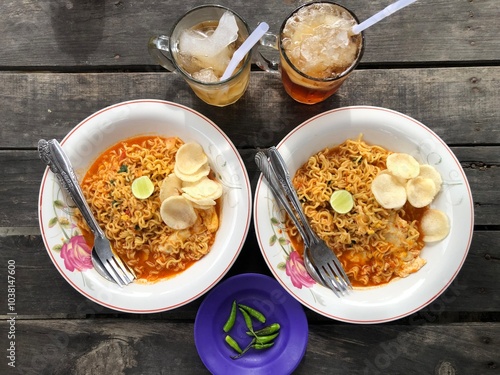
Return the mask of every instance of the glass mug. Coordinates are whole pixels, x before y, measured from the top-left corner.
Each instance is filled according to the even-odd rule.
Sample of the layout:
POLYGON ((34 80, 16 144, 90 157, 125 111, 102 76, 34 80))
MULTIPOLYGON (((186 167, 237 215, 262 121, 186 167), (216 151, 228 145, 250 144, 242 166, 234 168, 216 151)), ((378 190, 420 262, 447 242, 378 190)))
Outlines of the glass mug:
POLYGON ((279 36, 268 33, 261 40, 261 45, 278 49, 279 53, 279 64, 272 63, 263 68, 269 71, 272 65, 278 65, 285 91, 296 101, 306 104, 315 104, 325 100, 336 92, 358 64, 364 52, 364 34, 353 35, 348 33, 351 27, 359 22, 356 16, 346 8, 333 2, 327 1, 316 1, 299 6, 284 20, 281 26, 279 36), (343 24, 341 32, 336 28, 331 27, 335 22, 343 24), (331 33, 335 33, 339 36, 334 37, 331 33))
POLYGON ((222 81, 219 80, 228 61, 232 54, 250 34, 249 28, 244 20, 231 9, 218 5, 205 5, 191 9, 175 23, 169 35, 160 35, 151 37, 148 43, 148 49, 151 56, 162 66, 170 71, 178 72, 185 80, 200 99, 211 105, 222 107, 235 103, 245 92, 249 84, 252 55, 252 51, 248 53, 229 78, 222 81), (179 49, 182 35, 184 31, 191 30, 196 33, 203 33, 208 36, 215 30, 221 18, 226 12, 230 12, 235 18, 238 29, 237 39, 226 49, 214 56, 207 57, 204 53, 198 58, 193 58, 179 49), (208 78, 202 76, 208 73, 208 78), (210 65, 210 69, 205 65, 210 65), (212 70, 212 65, 216 66, 212 70))

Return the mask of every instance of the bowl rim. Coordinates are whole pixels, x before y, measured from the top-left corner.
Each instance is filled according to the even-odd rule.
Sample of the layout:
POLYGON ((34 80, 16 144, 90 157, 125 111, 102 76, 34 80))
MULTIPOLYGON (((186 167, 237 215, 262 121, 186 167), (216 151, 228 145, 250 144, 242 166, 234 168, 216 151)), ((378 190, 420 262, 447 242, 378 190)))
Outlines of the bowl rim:
MULTIPOLYGON (((216 135, 217 142, 222 142, 223 150, 215 150, 235 162, 232 167, 240 185, 239 189, 229 188, 231 198, 236 193, 236 198, 241 200, 241 207, 247 211, 232 209, 237 217, 243 219, 244 223, 239 225, 233 232, 236 237, 219 240, 224 247, 220 253, 227 252, 227 257, 222 258, 219 253, 214 260, 222 260, 222 263, 217 265, 217 274, 200 275, 198 280, 208 280, 208 284, 198 288, 188 290, 185 297, 180 298, 174 294, 179 293, 178 288, 173 291, 167 291, 157 286, 169 281, 165 280, 145 285, 135 283, 120 290, 118 286, 106 281, 93 270, 78 273, 82 275, 83 283, 75 272, 69 272, 65 267, 59 256, 51 249, 53 242, 53 233, 49 233, 50 229, 47 224, 48 215, 45 206, 50 198, 50 182, 56 184, 54 175, 47 166, 43 173, 38 200, 38 215, 39 225, 44 245, 55 267, 67 282, 80 293, 91 300, 105 307, 119 311, 133 313, 152 313, 166 311, 179 307, 195 300, 213 288, 223 277, 233 265, 240 253, 247 237, 251 221, 252 193, 248 174, 241 156, 235 146, 226 134, 212 121, 202 114, 186 106, 176 103, 163 100, 151 99, 138 99, 117 103, 103 108, 87 117, 68 132, 61 142, 63 149, 69 140, 80 130, 97 124, 96 122, 103 114, 118 110, 130 109, 140 111, 157 108, 161 115, 171 110, 176 111, 198 121, 195 125, 189 124, 186 131, 201 127, 216 135), (167 299, 173 295, 177 298, 174 302, 148 302, 151 307, 143 307, 123 300, 131 297, 126 293, 133 293, 136 300, 141 292, 145 298, 154 299, 149 292, 139 289, 150 286, 155 291, 159 290, 162 296, 167 299), (102 288, 100 292, 96 289, 102 288)), ((136 136, 151 134, 140 131, 136 136)), ((92 163, 93 159, 89 157, 88 166, 92 163)), ((173 280, 184 274, 184 272, 171 279, 173 280)), ((198 262, 211 255, 212 251, 198 262)), ((178 127, 180 123, 173 126, 178 127)))
MULTIPOLYGON (((362 309, 369 311, 370 307, 359 301, 354 301, 347 306, 353 310, 359 309, 360 313, 353 318, 347 308, 339 309, 330 306, 326 307, 317 302, 316 298, 325 298, 325 293, 316 293, 320 287, 316 286, 310 289, 306 288, 298 288, 293 285, 281 269, 275 267, 276 250, 272 250, 265 235, 269 233, 266 228, 271 225, 265 222, 264 218, 269 212, 264 209, 264 200, 272 200, 269 190, 262 177, 259 177, 254 194, 254 226, 260 249, 268 266, 273 274, 289 293, 310 309, 328 318, 351 323, 366 324, 381 323, 391 321, 405 317, 429 305, 445 291, 455 279, 467 256, 473 236, 474 218, 474 208, 471 190, 464 171, 455 155, 442 139, 432 130, 420 122, 409 116, 394 110, 375 106, 360 105, 337 108, 323 112, 303 122, 292 130, 278 143, 277 148, 281 151, 286 162, 290 163, 289 158, 299 158, 303 156, 296 148, 287 144, 291 138, 302 136, 301 141, 306 142, 308 138, 315 137, 320 138, 322 142, 327 142, 322 132, 329 127, 341 133, 341 129, 334 129, 342 124, 332 122, 337 120, 354 121, 358 120, 356 115, 368 113, 372 115, 382 114, 405 122, 405 130, 410 123, 416 133, 425 133, 433 141, 434 145, 445 150, 447 161, 452 162, 457 174, 456 178, 460 181, 463 192, 463 205, 461 209, 465 214, 466 223, 463 231, 464 241, 460 246, 460 258, 455 261, 453 268, 447 273, 449 277, 429 296, 417 296, 422 299, 420 303, 393 313, 389 311, 385 316, 382 312, 377 318, 363 315, 362 309), (305 289, 311 290, 316 294, 315 298, 308 295, 305 289)), ((342 129, 346 132, 357 129, 350 123, 342 129)), ((308 156, 325 148, 318 146, 317 150, 311 151, 308 156)), ((387 306, 381 302, 376 307, 382 309, 387 306)), ((289 165, 291 176, 295 172, 289 165)), ((336 297, 331 303, 339 301, 336 297)), ((431 245, 425 245, 430 248, 437 246, 431 245)), ((330 140, 330 146, 336 143, 330 140)), ((295 160, 293 164, 302 164, 295 160)), ((383 287, 379 287, 372 290, 379 290, 383 287)))

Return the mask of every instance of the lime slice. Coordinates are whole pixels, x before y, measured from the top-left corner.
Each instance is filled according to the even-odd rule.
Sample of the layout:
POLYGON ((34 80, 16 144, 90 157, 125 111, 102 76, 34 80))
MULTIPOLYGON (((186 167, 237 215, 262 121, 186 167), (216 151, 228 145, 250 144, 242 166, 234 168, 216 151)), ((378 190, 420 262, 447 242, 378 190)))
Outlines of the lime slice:
POLYGON ((132 192, 135 197, 139 199, 144 199, 148 198, 152 194, 154 190, 154 186, 152 182, 148 176, 141 176, 133 181, 132 186, 132 192))
POLYGON ((352 195, 348 191, 344 190, 336 190, 332 195, 330 199, 330 203, 333 209, 338 213, 343 214, 348 213, 352 209, 354 205, 354 201, 352 195))

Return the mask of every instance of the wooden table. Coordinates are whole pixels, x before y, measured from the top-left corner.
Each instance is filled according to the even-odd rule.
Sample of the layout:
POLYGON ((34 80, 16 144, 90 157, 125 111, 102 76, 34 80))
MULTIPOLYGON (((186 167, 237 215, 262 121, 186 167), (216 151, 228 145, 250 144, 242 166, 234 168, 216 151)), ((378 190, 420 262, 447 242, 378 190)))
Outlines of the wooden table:
MULTIPOLYGON (((37 198, 44 168, 35 149, 39 138, 62 138, 81 120, 103 107, 123 101, 140 98, 162 99, 186 105, 204 114, 222 128, 238 148, 246 165, 254 189, 259 175, 252 159, 257 149, 273 145, 304 120, 329 109, 354 105, 374 105, 398 110, 426 124, 448 144, 459 159, 471 185, 475 210, 474 236, 467 260, 452 285, 431 305, 405 319, 378 325, 354 325, 333 321, 307 310, 310 331, 307 353, 295 373, 304 374, 498 374, 500 366, 500 203, 500 109, 500 11, 498 0, 421 0, 366 31, 366 50, 360 66, 334 97, 311 107, 296 103, 285 94, 277 76, 253 69, 249 90, 237 104, 224 108, 210 107, 196 98, 180 77, 154 65, 145 48, 149 36, 167 31, 175 20, 188 9, 207 1, 139 0, 4 0, 0 2, 0 192, 0 275, 4 286, 1 294, 0 374, 202 374, 207 372, 194 347, 193 326, 195 315, 203 297, 179 309, 151 315, 118 314, 84 298, 65 281, 52 264, 41 240, 37 216, 37 198), (15 261, 15 325, 7 314, 7 269, 11 261, 15 261), (15 345, 15 369, 6 356, 12 340, 15 345), (14 339, 8 337, 13 327, 14 339)), ((300 1, 267 1, 220 0, 246 18, 252 28, 265 19, 276 33, 281 21, 300 1)), ((270 274, 258 248, 252 227, 242 252, 227 276, 248 272, 270 274)), ((389 0, 342 0, 363 20, 389 4, 389 0)))

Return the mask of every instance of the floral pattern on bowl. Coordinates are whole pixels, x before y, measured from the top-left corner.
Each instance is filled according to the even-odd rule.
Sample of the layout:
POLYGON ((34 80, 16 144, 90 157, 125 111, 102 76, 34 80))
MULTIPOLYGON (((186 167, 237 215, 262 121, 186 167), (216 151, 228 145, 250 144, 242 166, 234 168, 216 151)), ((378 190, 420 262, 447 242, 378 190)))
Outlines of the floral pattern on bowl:
POLYGON ((49 219, 48 226, 50 228, 59 227, 62 236, 59 243, 52 246, 51 250, 59 254, 64 261, 64 265, 67 270, 71 272, 77 271, 81 272, 93 268, 91 257, 92 248, 87 243, 79 228, 75 223, 74 217, 76 208, 67 203, 68 199, 64 197, 61 188, 56 184, 54 184, 52 206, 55 215, 49 219))
POLYGON ((48 167, 42 177, 39 198, 39 223, 43 243, 52 262, 64 279, 76 290, 89 299, 107 308, 130 313, 151 313, 171 310, 197 299, 217 284, 235 262, 247 235, 251 218, 251 185, 242 159, 234 145, 223 131, 209 119, 189 108, 176 103, 149 99, 140 99, 116 104, 94 113, 73 128, 60 143, 70 159, 76 174, 80 179, 92 162, 103 152, 122 140, 141 135, 153 135, 176 136, 185 141, 195 141, 202 145, 211 159, 211 164, 217 167, 216 173, 225 183, 220 227, 210 253, 179 275, 156 283, 133 283, 124 288, 106 280, 92 267, 91 248, 85 243, 84 234, 76 225, 75 208, 71 199, 60 185, 48 167))
POLYGON ((306 307, 329 318, 352 323, 370 324, 392 321, 408 315, 430 304, 451 284, 464 262, 468 252, 473 234, 474 210, 470 188, 460 163, 445 142, 428 127, 406 115, 385 108, 365 106, 334 109, 320 114, 293 128, 277 146, 292 174, 313 154, 325 148, 361 136, 369 143, 381 145, 389 150, 408 153, 414 156, 421 162, 436 166, 443 179, 443 188, 433 203, 433 207, 445 212, 450 219, 451 229, 449 236, 442 241, 425 245, 422 255, 427 261, 427 265, 418 272, 382 287, 358 289, 340 299, 327 289, 316 283, 310 284, 302 278, 303 263, 294 250, 283 228, 282 217, 272 193, 261 176, 256 187, 254 203, 254 222, 256 234, 261 252, 272 273, 286 290, 306 307))
POLYGON ((270 226, 272 233, 268 242, 270 247, 279 247, 279 252, 283 260, 277 263, 276 268, 286 274, 289 278, 293 286, 297 289, 308 288, 315 301, 323 305, 325 301, 318 296, 312 288, 318 283, 310 276, 305 267, 304 261, 302 256, 299 252, 295 250, 286 232, 284 210, 281 210, 274 198, 268 200, 268 205, 270 222, 270 226))

